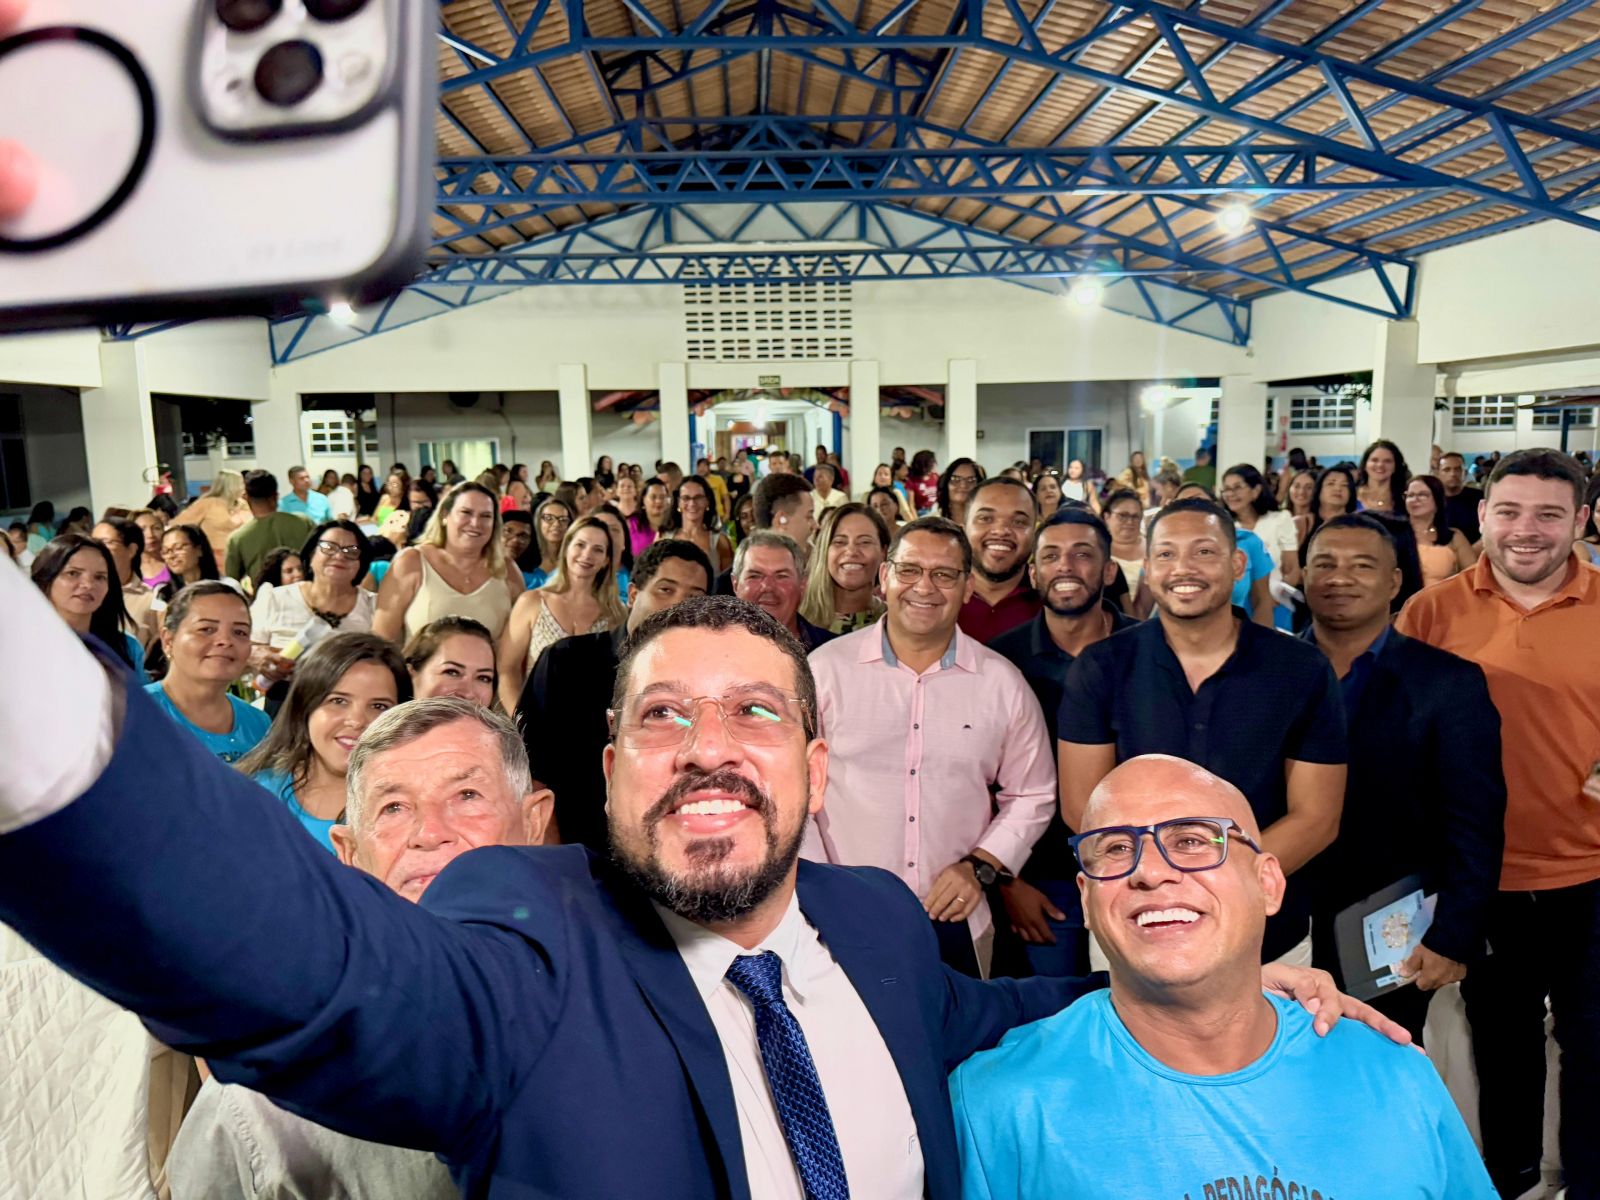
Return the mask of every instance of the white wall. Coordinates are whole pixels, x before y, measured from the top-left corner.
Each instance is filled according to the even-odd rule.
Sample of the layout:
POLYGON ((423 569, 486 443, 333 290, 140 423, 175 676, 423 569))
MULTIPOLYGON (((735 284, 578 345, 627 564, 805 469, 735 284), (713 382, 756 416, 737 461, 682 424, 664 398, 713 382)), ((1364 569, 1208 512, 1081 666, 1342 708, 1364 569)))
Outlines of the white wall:
POLYGON ((1101 469, 1113 475, 1123 467, 1141 435, 1136 403, 1130 403, 1130 385, 1124 381, 999 384, 979 383, 978 390, 978 427, 982 434, 976 457, 990 475, 1028 457, 1027 430, 1097 428, 1103 431, 1101 469))
POLYGON ((0 380, 20 384, 54 385, 79 388, 100 386, 101 380, 99 352, 100 336, 97 330, 74 330, 60 333, 0 335, 0 380))
POLYGON ((255 317, 205 322, 171 329, 139 339, 144 346, 145 368, 151 391, 182 395, 251 400, 268 399, 271 361, 266 322, 255 317))

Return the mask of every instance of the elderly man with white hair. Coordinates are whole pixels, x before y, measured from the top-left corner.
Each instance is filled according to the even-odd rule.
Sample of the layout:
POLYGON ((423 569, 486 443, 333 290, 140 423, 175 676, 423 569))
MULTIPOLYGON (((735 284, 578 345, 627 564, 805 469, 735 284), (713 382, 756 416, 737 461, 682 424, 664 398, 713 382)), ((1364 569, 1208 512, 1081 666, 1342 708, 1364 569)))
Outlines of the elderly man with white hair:
MULTIPOLYGON (((532 781, 522 737, 509 719, 459 698, 436 698, 400 704, 371 725, 350 756, 345 821, 331 831, 339 857, 409 901, 417 901, 441 870, 465 851, 481 846, 540 844, 550 816, 552 793, 532 781)), ((184 1123, 168 1160, 174 1200, 318 1200, 335 1195, 350 1200, 443 1200, 460 1194, 442 1163, 433 1154, 366 1141, 332 1131, 291 1113, 247 1087, 207 1079, 184 1123)))
POLYGON ((1495 1191, 1458 1112, 1428 1060, 1348 1022, 1318 1044, 1309 1014, 1262 993, 1259 965, 1265 922, 1282 901, 1286 877, 1276 857, 1265 851, 1251 805, 1237 788, 1191 762, 1164 755, 1145 755, 1118 766, 1093 789, 1074 845, 1086 920, 1110 959, 1110 986, 1056 1015, 1011 1031, 994 1051, 979 1053, 955 1071, 950 1084, 962 1159, 963 1200, 1063 1196, 1080 1200, 1382 1197, 1386 1200, 1494 1200, 1495 1191))

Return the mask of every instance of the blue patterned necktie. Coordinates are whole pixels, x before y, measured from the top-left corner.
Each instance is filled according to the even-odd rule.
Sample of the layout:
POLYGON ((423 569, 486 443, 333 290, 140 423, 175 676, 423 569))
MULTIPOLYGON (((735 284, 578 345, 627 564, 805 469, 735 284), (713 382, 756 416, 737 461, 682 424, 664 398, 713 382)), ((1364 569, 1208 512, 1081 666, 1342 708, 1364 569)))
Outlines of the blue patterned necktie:
POLYGON ((767 951, 759 955, 735 957, 725 977, 752 1002, 758 1042, 766 1074, 787 1143, 800 1174, 806 1200, 848 1200, 849 1190, 840 1150, 826 1102, 803 1031, 782 996, 782 961, 775 952, 767 951))

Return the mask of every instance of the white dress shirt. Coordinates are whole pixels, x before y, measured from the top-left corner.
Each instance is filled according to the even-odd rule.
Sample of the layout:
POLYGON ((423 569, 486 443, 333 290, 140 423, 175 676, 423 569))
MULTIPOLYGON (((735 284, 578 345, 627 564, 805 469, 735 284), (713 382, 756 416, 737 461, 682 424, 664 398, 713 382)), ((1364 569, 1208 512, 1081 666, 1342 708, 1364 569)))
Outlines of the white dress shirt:
POLYGON ((803 1031, 829 1108, 852 1196, 867 1200, 917 1200, 924 1195, 924 1167, 919 1138, 901 1077, 879 1030, 850 980, 801 913, 795 896, 776 929, 753 951, 657 906, 705 1004, 724 1051, 732 1085, 752 1200, 803 1200, 802 1184, 781 1126, 761 1058, 752 1003, 724 977, 736 956, 773 951, 783 962, 783 998, 803 1031))

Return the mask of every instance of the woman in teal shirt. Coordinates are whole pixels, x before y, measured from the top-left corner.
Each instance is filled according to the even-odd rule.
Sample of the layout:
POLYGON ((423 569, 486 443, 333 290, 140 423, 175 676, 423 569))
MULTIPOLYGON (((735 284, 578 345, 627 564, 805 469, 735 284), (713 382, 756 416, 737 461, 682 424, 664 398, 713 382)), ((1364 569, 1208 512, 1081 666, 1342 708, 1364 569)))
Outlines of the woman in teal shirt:
POLYGON ((331 852, 335 849, 329 832, 345 808, 345 779, 350 753, 361 733, 383 712, 412 697, 411 679, 399 652, 389 641, 369 633, 339 633, 323 638, 297 662, 289 693, 266 738, 238 764, 239 769, 283 800, 302 825, 331 852))
POLYGON ((217 580, 202 580, 181 589, 169 602, 163 615, 161 643, 169 667, 162 682, 148 685, 146 690, 162 709, 226 763, 238 762, 267 735, 271 722, 266 713, 229 694, 229 687, 247 670, 251 647, 252 618, 246 600, 238 590, 217 580))

